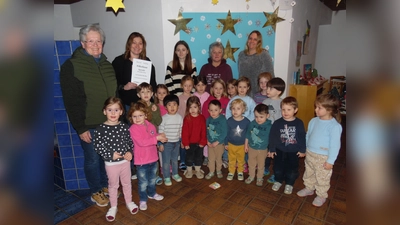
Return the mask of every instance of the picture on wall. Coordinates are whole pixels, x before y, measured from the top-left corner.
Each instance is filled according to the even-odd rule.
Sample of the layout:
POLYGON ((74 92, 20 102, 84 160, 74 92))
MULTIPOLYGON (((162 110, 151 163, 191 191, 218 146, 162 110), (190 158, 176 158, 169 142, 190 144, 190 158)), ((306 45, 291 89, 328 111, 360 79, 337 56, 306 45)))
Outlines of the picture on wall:
POLYGON ((304 76, 306 80, 308 80, 312 78, 312 64, 304 64, 304 76))

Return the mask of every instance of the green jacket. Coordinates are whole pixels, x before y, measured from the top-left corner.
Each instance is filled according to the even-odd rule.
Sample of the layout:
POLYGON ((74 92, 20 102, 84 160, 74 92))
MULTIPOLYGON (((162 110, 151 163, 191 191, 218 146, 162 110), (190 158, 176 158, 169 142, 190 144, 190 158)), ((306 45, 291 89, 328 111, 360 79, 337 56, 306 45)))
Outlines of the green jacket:
POLYGON ((78 134, 82 134, 89 129, 93 129, 106 120, 105 116, 102 109, 104 103, 107 98, 116 95, 117 84, 114 69, 104 54, 102 54, 98 63, 93 56, 87 54, 85 50, 81 47, 78 47, 74 52, 71 58, 66 61, 61 67, 60 74, 60 84, 63 95, 64 103, 69 119, 78 134))

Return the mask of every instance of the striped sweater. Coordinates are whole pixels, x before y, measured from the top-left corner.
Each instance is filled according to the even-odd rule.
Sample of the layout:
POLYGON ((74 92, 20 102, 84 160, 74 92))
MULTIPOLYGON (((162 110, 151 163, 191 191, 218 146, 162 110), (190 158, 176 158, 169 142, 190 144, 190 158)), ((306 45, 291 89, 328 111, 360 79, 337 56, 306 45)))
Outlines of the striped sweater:
MULTIPOLYGON (((172 60, 167 66, 165 80, 165 85, 167 86, 170 93, 170 94, 174 94, 178 96, 182 94, 183 92, 183 90, 181 86, 181 81, 184 76, 190 74, 176 74, 172 75, 172 60)), ((196 64, 192 63, 193 72, 191 75, 193 79, 197 74, 195 65, 196 64)), ((193 91, 194 93, 194 88, 193 91)))
POLYGON ((162 117, 162 121, 159 127, 159 133, 165 133, 166 137, 168 138, 168 142, 178 142, 181 137, 181 134, 183 122, 183 118, 177 113, 173 115, 167 114, 166 114, 162 117))

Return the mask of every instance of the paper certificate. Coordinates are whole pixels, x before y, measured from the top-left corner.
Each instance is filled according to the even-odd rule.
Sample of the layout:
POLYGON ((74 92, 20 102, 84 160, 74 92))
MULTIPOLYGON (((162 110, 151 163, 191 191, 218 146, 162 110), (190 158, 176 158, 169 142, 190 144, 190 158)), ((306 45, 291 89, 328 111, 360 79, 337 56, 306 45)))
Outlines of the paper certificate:
POLYGON ((132 67, 131 82, 136 84, 139 85, 144 82, 149 83, 150 83, 151 72, 152 66, 152 62, 146 60, 134 59, 133 62, 132 67))

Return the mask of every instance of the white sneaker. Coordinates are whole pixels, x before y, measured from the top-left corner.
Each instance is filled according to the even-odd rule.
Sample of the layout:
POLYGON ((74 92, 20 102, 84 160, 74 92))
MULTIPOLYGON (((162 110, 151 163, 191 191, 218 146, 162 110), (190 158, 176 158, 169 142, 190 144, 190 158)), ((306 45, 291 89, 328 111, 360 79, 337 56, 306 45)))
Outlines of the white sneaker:
POLYGON ((111 222, 115 220, 116 215, 117 211, 117 207, 111 207, 108 211, 106 215, 106 220, 109 222, 111 222))
POLYGON ((143 211, 147 210, 147 202, 145 201, 140 201, 140 206, 139 207, 141 211, 143 211))
POLYGON ((131 176, 132 181, 133 180, 136 180, 137 179, 137 175, 135 174, 131 176))
POLYGON ((289 185, 285 185, 284 193, 287 194, 292 194, 293 188, 293 186, 289 185))
POLYGON ((163 200, 164 198, 165 197, 156 193, 153 197, 149 196, 148 197, 149 199, 153 199, 159 201, 163 200))
POLYGON ((274 191, 278 191, 282 185, 280 182, 275 182, 273 186, 272 187, 273 192, 274 191))

